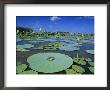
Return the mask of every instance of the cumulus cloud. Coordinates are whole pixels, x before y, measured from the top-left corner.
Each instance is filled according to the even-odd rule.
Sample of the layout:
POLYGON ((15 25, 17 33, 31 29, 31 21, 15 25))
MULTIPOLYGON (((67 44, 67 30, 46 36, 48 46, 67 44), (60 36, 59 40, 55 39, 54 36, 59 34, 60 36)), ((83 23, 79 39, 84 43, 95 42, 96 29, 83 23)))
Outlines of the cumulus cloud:
POLYGON ((61 18, 57 16, 53 16, 49 19, 52 21, 60 20, 61 18))

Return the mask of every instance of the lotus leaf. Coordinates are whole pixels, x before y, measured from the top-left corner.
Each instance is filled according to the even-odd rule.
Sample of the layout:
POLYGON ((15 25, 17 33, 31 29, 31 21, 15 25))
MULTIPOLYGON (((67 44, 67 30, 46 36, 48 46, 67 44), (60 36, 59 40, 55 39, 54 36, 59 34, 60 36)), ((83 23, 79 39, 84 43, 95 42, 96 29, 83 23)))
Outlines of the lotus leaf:
POLYGON ((85 62, 84 58, 74 58, 73 61, 78 64, 82 65, 86 65, 86 60, 85 62))
POLYGON ((51 46, 44 46, 43 49, 46 50, 56 50, 56 48, 51 46))
POLYGON ((89 58, 85 59, 85 60, 89 62, 93 61, 89 58))
POLYGON ((18 65, 16 68, 16 72, 19 73, 23 72, 27 67, 27 65, 25 64, 20 64, 22 65, 18 65))
POLYGON ((85 65, 86 65, 86 61, 82 60, 79 60, 78 64, 85 65))
POLYGON ((87 53, 94 54, 94 50, 86 50, 87 53))
POLYGON ((85 71, 85 69, 80 66, 74 65, 72 65, 72 69, 78 73, 84 73, 85 71))
POLYGON ((43 46, 39 46, 38 48, 33 48, 36 49, 43 49, 43 46))
POLYGON ((90 62, 92 61, 88 62, 91 66, 94 66, 94 62, 90 62))
POLYGON ((94 73, 94 67, 88 67, 91 72, 94 73))
POLYGON ((35 54, 27 58, 27 62, 29 63, 29 67, 33 70, 40 72, 48 73, 52 73, 61 71, 66 69, 70 67, 73 63, 73 59, 67 55, 59 53, 37 53, 39 54, 35 54), (50 57, 54 58, 54 60, 48 60, 49 56, 50 57))
POLYGON ((17 51, 23 52, 30 51, 22 48, 21 48, 17 48, 16 51, 17 51))
POLYGON ((30 48, 35 46, 31 44, 25 44, 23 45, 17 45, 17 48, 30 48))
POLYGON ((53 43, 49 43, 48 47, 49 46, 52 46, 56 48, 58 48, 62 46, 63 46, 63 44, 59 42, 55 42, 53 43))
POLYGON ((38 74, 38 72, 32 70, 28 70, 28 71, 21 72, 20 74, 38 74))
POLYGON ((77 74, 77 72, 72 69, 67 69, 64 71, 68 74, 77 74))
POLYGON ((75 45, 67 45, 69 46, 64 46, 59 48, 60 50, 71 51, 79 50, 79 48, 74 46, 75 45))

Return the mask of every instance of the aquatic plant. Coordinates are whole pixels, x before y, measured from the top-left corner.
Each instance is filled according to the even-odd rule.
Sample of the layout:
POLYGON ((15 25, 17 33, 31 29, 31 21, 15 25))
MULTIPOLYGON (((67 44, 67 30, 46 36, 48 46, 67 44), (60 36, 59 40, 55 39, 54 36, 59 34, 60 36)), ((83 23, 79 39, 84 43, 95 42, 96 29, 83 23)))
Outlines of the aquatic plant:
POLYGON ((94 73, 94 67, 88 67, 91 72, 94 73))
POLYGON ((85 69, 80 66, 76 65, 72 65, 72 69, 78 73, 84 73, 85 71, 85 69))
POLYGON ((89 65, 94 66, 94 62, 91 61, 87 63, 89 63, 89 65))
POLYGON ((89 62, 93 60, 89 58, 88 58, 84 59, 89 62))
POLYGON ((75 70, 71 69, 67 69, 65 70, 66 74, 77 74, 77 72, 75 70))
POLYGON ((52 46, 43 46, 43 49, 46 50, 56 50, 56 48, 52 46))
POLYGON ((70 67, 73 63, 73 59, 67 55, 59 53, 37 53, 39 54, 35 54, 27 58, 27 62, 29 63, 29 67, 33 70, 40 72, 48 73, 52 73, 61 71, 66 69, 70 67))
POLYGON ((31 44, 25 44, 23 45, 17 45, 17 48, 30 48, 35 46, 31 44))
POLYGON ((16 51, 24 52, 29 51, 31 51, 23 48, 16 48, 16 51))
POLYGON ((67 46, 63 46, 59 48, 60 50, 71 51, 79 50, 79 48, 74 46, 75 45, 69 45, 67 46))
POLYGON ((19 74, 38 74, 38 72, 31 70, 27 70, 29 71, 24 71, 19 74))
POLYGON ((82 65, 86 65, 86 62, 84 58, 74 58, 73 61, 78 64, 82 65))
POLYGON ((80 60, 79 59, 78 64, 85 65, 86 65, 86 62, 84 60, 80 60))
POLYGON ((17 65, 16 68, 16 73, 20 73, 24 71, 24 69, 25 71, 28 65, 24 64, 20 64, 22 65, 17 65))
POLYGON ((35 49, 43 49, 43 46, 40 46, 36 48, 32 48, 35 49))
POLYGON ((94 50, 86 50, 87 53, 94 54, 94 50))

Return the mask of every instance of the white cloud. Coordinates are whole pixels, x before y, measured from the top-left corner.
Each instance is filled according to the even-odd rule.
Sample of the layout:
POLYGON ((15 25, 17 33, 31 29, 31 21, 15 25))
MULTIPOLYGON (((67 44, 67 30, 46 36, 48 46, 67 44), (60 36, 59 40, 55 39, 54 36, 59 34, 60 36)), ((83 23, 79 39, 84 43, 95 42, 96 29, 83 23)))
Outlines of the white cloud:
POLYGON ((61 20, 59 19, 62 19, 57 16, 53 16, 49 19, 52 21, 61 20))

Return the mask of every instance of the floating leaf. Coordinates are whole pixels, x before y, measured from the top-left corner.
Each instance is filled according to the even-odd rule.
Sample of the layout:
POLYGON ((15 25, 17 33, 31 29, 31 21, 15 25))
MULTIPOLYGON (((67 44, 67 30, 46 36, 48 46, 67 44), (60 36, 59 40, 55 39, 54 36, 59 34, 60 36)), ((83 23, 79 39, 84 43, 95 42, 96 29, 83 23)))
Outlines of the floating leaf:
POLYGON ((87 62, 92 66, 94 66, 94 62, 87 62))
POLYGON ((68 74, 77 74, 77 72, 72 69, 67 69, 64 71, 68 74))
POLYGON ((67 55, 58 53, 37 53, 39 54, 35 54, 27 58, 27 62, 29 63, 29 67, 33 70, 40 72, 48 73, 52 73, 61 71, 66 69, 70 67, 73 63, 73 59, 67 55), (52 57, 52 60, 48 59, 51 57, 52 57))
POLYGON ((21 72, 20 74, 38 74, 38 72, 32 70, 28 70, 28 71, 21 72))
POLYGON ((51 46, 44 46, 43 49, 46 50, 56 50, 56 48, 51 46))
POLYGON ((85 69, 80 66, 74 65, 72 65, 72 69, 78 73, 84 73, 85 71, 85 69))
POLYGON ((94 50, 86 50, 87 53, 94 54, 94 50))
POLYGON ((27 65, 25 64, 20 64, 22 65, 18 65, 16 68, 16 72, 19 73, 23 72, 27 67, 27 65))
POLYGON ((29 51, 29 50, 21 48, 17 48, 16 51, 24 52, 29 51))
POLYGON ((23 45, 17 45, 17 48, 23 48, 21 49, 26 48, 30 48, 35 46, 31 44, 25 44, 23 45))
POLYGON ((74 58, 73 61, 78 64, 82 65, 86 65, 86 60, 85 62, 84 58, 74 58))
POLYGON ((67 45, 69 46, 64 46, 59 48, 60 50, 71 51, 79 50, 79 48, 74 46, 75 45, 71 46, 73 45, 67 45))
POLYGON ((94 73, 94 67, 88 67, 91 72, 94 73))
POLYGON ((78 64, 85 65, 86 65, 86 62, 83 60, 79 60, 78 64))
POLYGON ((93 61, 89 58, 85 59, 85 60, 89 62, 93 61))

